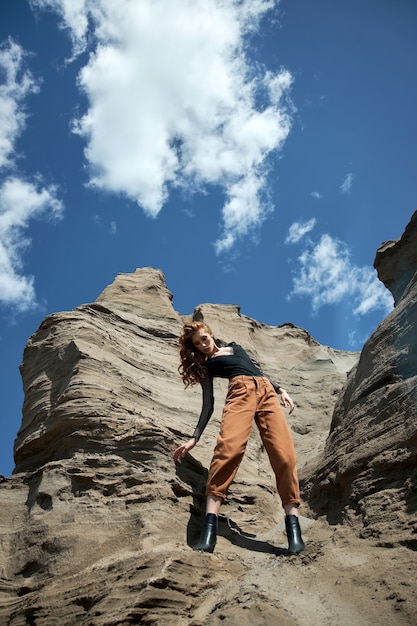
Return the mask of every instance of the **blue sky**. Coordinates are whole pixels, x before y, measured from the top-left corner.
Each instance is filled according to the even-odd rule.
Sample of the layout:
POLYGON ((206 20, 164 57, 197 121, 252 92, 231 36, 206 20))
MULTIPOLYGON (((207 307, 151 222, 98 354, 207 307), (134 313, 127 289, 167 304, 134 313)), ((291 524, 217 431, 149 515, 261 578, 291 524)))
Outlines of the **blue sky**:
POLYGON ((186 315, 203 302, 238 304, 244 314, 273 326, 289 321, 308 330, 320 343, 342 350, 358 350, 392 307, 391 296, 377 279, 372 266, 376 250, 383 241, 399 238, 416 207, 417 3, 411 0, 252 0, 2 0, 0 11, 0 332, 2 394, 0 472, 8 476, 13 469, 12 446, 21 421, 22 389, 19 368, 26 342, 46 315, 93 301, 118 273, 146 266, 163 269, 177 311, 186 315))

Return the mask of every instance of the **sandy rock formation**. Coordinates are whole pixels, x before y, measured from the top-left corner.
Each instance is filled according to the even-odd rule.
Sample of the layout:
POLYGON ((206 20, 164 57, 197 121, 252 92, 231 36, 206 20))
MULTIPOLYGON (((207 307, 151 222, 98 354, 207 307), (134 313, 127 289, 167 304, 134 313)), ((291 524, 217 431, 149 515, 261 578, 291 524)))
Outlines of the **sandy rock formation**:
MULTIPOLYGON (((214 555, 195 553, 190 548, 198 537, 202 519, 206 473, 217 432, 226 383, 216 380, 216 409, 199 445, 178 466, 172 462, 172 450, 192 432, 201 407, 200 389, 184 389, 178 373, 178 335, 185 319, 172 308, 172 298, 161 272, 147 267, 132 274, 121 274, 93 303, 47 317, 28 342, 21 369, 25 393, 22 424, 15 443, 16 467, 12 477, 0 481, 0 624, 48 626, 108 626, 134 624, 161 624, 165 626, 242 625, 351 626, 411 624, 414 617, 415 552, 403 547, 392 549, 378 547, 369 539, 360 541, 350 527, 314 517, 306 501, 301 507, 301 522, 308 547, 301 556, 288 558, 282 516, 269 466, 259 439, 254 432, 220 519, 218 543, 214 555)), ((321 346, 305 331, 289 323, 269 327, 241 314, 238 306, 202 304, 195 309, 193 317, 209 322, 218 340, 240 342, 267 374, 289 389, 297 408, 288 420, 293 432, 300 468, 313 504, 319 508, 321 497, 342 502, 348 480, 342 471, 333 479, 334 466, 342 467, 344 459, 327 445, 317 484, 310 469, 323 452, 334 406, 359 355, 321 346)), ((333 419, 330 443, 337 433, 349 459, 349 440, 356 436, 352 423, 347 425, 344 439, 338 429, 340 411, 350 397, 345 389, 333 419)), ((378 418, 367 426, 380 434, 378 418)), ((349 379, 347 390, 362 366, 361 362, 349 379)), ((401 443, 401 453, 406 460, 406 438, 401 443)), ((371 493, 365 505, 372 511, 371 493)), ((401 387, 406 407, 406 387, 401 387)), ((383 365, 369 361, 369 368, 383 365)))
POLYGON ((400 239, 382 244, 376 254, 375 265, 380 279, 392 291, 396 307, 382 322, 364 346, 357 366, 351 371, 347 384, 337 402, 323 456, 319 463, 314 463, 304 472, 305 494, 316 511, 327 514, 331 521, 347 520, 357 527, 362 537, 373 537, 379 545, 403 545, 415 550, 417 545, 417 260, 417 211, 400 239))

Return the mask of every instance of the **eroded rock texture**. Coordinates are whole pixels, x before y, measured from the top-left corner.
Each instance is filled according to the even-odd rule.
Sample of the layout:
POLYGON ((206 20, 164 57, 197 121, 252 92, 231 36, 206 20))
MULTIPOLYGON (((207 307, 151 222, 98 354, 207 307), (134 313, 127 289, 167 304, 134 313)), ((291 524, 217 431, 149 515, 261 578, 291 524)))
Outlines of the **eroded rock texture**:
POLYGON ((347 384, 337 402, 323 456, 318 465, 314 463, 304 472, 305 493, 317 511, 327 514, 332 521, 347 519, 359 528, 363 537, 372 536, 383 545, 401 544, 415 550, 417 546, 417 213, 415 213, 400 240, 384 243, 377 252, 375 264, 379 277, 392 292, 396 307, 382 322, 364 346, 358 364, 350 374, 347 384))
POLYGON ((226 381, 215 381, 216 410, 198 446, 177 466, 172 461, 172 451, 192 433, 202 404, 199 388, 184 390, 178 371, 178 335, 186 318, 175 311, 162 272, 148 268, 121 275, 93 303, 47 317, 28 342, 21 369, 25 393, 22 424, 15 443, 16 468, 12 477, 0 481, 0 624, 11 626, 107 626, 135 624, 163 624, 167 626, 238 625, 324 626, 414 625, 417 522, 416 426, 417 218, 415 214, 400 241, 383 243, 375 259, 380 278, 392 292, 397 306, 369 339, 360 355, 332 350, 317 343, 306 331, 289 323, 269 327, 241 314, 238 306, 203 304, 195 308, 193 318, 210 323, 218 342, 238 341, 267 374, 289 389, 297 408, 288 418, 296 445, 304 498, 301 521, 307 549, 298 557, 287 558, 282 514, 267 459, 255 429, 220 519, 218 541, 214 555, 195 553, 190 548, 198 538, 204 510, 204 485, 226 390, 226 381))
MULTIPOLYGON (((172 308, 172 298, 161 272, 146 267, 130 275, 120 275, 93 303, 47 317, 28 342, 21 369, 25 394, 22 425, 15 443, 16 472, 0 484, 0 623, 12 625, 31 624, 38 626, 134 624, 211 624, 224 623, 292 624, 283 594, 277 594, 274 570, 277 566, 276 548, 285 544, 283 518, 267 459, 257 436, 253 436, 220 521, 219 551, 216 555, 201 555, 189 549, 198 537, 202 518, 206 472, 215 440, 226 382, 216 382, 216 411, 198 447, 177 467, 172 460, 172 451, 191 434, 201 409, 200 389, 184 389, 178 373, 178 335, 185 319, 172 308), (266 580, 261 589, 256 581, 262 571, 266 580)), ((323 447, 335 401, 359 355, 322 347, 305 331, 290 324, 268 327, 241 314, 237 306, 204 305, 198 306, 193 315, 210 323, 218 340, 242 343, 266 373, 288 388, 298 407, 290 419, 301 467, 323 447)))

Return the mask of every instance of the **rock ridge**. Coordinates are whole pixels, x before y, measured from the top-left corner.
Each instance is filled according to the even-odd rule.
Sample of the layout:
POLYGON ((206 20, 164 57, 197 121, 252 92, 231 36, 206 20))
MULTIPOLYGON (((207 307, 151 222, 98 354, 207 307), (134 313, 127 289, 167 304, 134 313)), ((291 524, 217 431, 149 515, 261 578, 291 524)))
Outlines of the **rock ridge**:
POLYGON ((162 271, 143 267, 130 274, 121 274, 91 303, 48 316, 26 344, 21 371, 25 395, 21 427, 15 441, 15 473, 0 483, 0 623, 19 625, 109 626, 133 624, 198 625, 237 624, 312 626, 316 623, 366 626, 414 623, 414 597, 416 517, 415 338, 416 306, 415 275, 410 275, 416 234, 414 215, 403 239, 377 250, 380 277, 396 293, 396 307, 369 339, 361 354, 339 351, 320 345, 308 332, 289 322, 270 327, 244 315, 238 305, 199 304, 189 316, 176 312, 162 271), (204 509, 204 489, 208 464, 219 426, 226 381, 216 381, 216 409, 198 446, 176 467, 171 455, 177 444, 192 432, 201 407, 200 389, 184 389, 178 373, 178 338, 183 322, 194 318, 208 322, 219 342, 240 342, 267 375, 289 388, 297 408, 288 418, 297 452, 304 499, 300 512, 307 548, 298 558, 288 558, 282 517, 268 462, 258 436, 254 432, 220 518, 218 546, 212 556, 190 551, 198 536, 204 509))
POLYGON ((323 455, 307 469, 303 477, 306 496, 316 512, 327 514, 332 521, 346 521, 355 526, 362 537, 371 537, 383 545, 403 545, 413 550, 417 548, 417 314, 417 214, 415 212, 402 237, 396 241, 383 244, 378 250, 375 262, 379 277, 391 290, 395 299, 395 308, 381 323, 365 344, 357 365, 350 372, 347 383, 337 401, 323 455))

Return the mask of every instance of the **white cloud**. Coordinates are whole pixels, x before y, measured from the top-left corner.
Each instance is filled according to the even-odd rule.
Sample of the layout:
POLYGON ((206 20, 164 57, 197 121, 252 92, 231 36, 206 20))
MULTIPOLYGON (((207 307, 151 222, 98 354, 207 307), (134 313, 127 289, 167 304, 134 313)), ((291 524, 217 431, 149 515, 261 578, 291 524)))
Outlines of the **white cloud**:
POLYGON ((72 42, 75 57, 84 50, 87 42, 88 27, 87 4, 94 6, 94 2, 90 2, 87 0, 61 0, 59 3, 54 0, 29 0, 30 5, 35 9, 51 9, 58 12, 61 18, 60 26, 63 28, 68 28, 72 42))
POLYGON ((107 191, 124 195, 138 203, 149 216, 156 218, 175 186, 189 191, 206 190, 209 185, 220 187, 224 193, 222 232, 216 244, 217 253, 227 251, 243 236, 263 222, 271 208, 263 200, 267 190, 268 157, 283 146, 291 126, 291 107, 288 103, 288 95, 292 82, 291 74, 286 69, 273 73, 251 63, 245 52, 245 37, 259 28, 261 18, 278 3, 272 0, 142 0, 138 3, 127 0, 80 0, 74 5, 67 0, 30 0, 33 7, 55 9, 60 15, 62 25, 69 29, 76 52, 89 48, 90 58, 79 74, 79 86, 88 99, 88 111, 76 122, 75 130, 86 142, 85 155, 90 167, 90 184, 107 191))
POLYGON ((26 116, 23 104, 28 95, 38 91, 38 86, 29 71, 24 68, 24 60, 27 55, 21 47, 11 39, 0 44, 0 74, 2 78, 2 84, 0 84, 0 169, 9 166, 12 160, 15 142, 25 126, 26 116))
POLYGON ((349 194, 351 191, 354 176, 353 173, 348 173, 345 178, 340 188, 342 194, 349 194))
POLYGON ((34 184, 12 177, 4 181, 0 187, 0 302, 4 305, 14 305, 18 311, 23 312, 35 307, 36 301, 33 276, 26 276, 22 274, 23 264, 23 254, 31 243, 30 239, 24 236, 30 220, 46 216, 54 218, 60 218, 62 211, 62 203, 56 198, 56 188, 37 188, 34 184))
POLYGON ((288 234, 284 242, 288 244, 293 244, 298 242, 308 233, 314 228, 316 224, 316 218, 312 218, 305 223, 295 222, 290 226, 288 234))
POLYGON ((112 235, 116 235, 117 233, 117 225, 115 221, 112 221, 110 225, 110 234, 112 235))
POLYGON ((386 312, 391 311, 393 304, 392 296, 378 279, 375 271, 369 267, 359 267, 353 264, 349 250, 345 243, 324 233, 318 243, 311 244, 298 259, 297 267, 294 273, 293 288, 290 297, 297 296, 310 298, 315 314, 322 306, 338 304, 344 300, 352 310, 354 314, 359 316, 364 315, 375 309, 382 309, 386 312))
MULTIPOLYGON (((292 84, 293 80, 289 71, 283 70, 277 75, 276 75, 269 71, 266 72, 264 78, 264 83, 270 94, 271 100, 274 104, 279 105, 288 92, 292 84)), ((295 112, 296 110, 293 104, 291 104, 291 109, 295 112)))
POLYGON ((310 195, 314 198, 318 200, 322 198, 323 197, 321 193, 317 191, 312 191, 310 195))
POLYGON ((54 186, 44 187, 39 183, 28 182, 16 175, 6 174, 15 164, 15 142, 25 128, 26 115, 24 108, 25 100, 29 94, 36 92, 38 88, 34 80, 24 64, 27 53, 18 45, 10 39, 0 46, 0 72, 4 80, 0 87, 0 173, 2 177, 0 184, 0 304, 13 307, 18 311, 26 311, 36 306, 36 299, 33 276, 26 276, 23 272, 23 255, 31 242, 25 232, 31 220, 48 217, 57 218, 61 216, 63 208, 61 203, 57 198, 57 191, 54 186))

